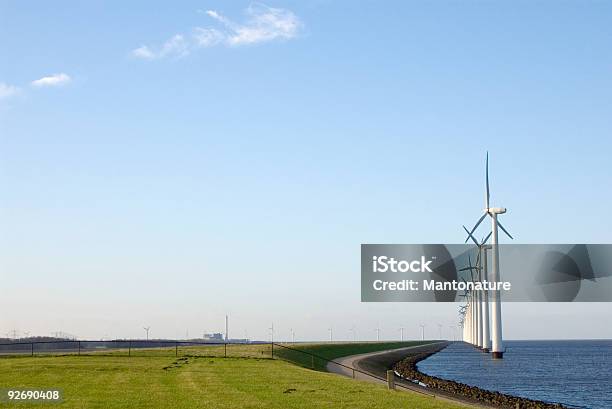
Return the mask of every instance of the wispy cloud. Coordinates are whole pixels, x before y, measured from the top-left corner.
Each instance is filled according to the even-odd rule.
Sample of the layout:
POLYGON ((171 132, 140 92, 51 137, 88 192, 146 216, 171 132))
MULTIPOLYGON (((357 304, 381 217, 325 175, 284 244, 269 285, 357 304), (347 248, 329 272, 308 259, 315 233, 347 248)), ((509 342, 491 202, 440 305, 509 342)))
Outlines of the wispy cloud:
POLYGON ((43 77, 39 79, 32 81, 31 84, 34 87, 44 87, 59 86, 67 84, 71 81, 71 77, 64 73, 59 73, 43 77))
POLYGON ((229 46, 235 46, 250 45, 278 40, 288 40, 296 37, 303 26, 301 20, 291 11, 279 8, 274 8, 261 4, 250 5, 245 11, 246 19, 243 23, 238 23, 213 10, 208 10, 204 13, 218 23, 219 27, 195 27, 189 35, 176 34, 159 47, 151 47, 144 45, 131 51, 134 57, 150 60, 168 57, 182 57, 199 48, 204 48, 222 45, 229 46))
POLYGON ((19 87, 0 82, 0 100, 5 99, 18 95, 21 91, 19 87))
POLYGON ((135 57, 152 60, 153 59, 172 56, 179 57, 183 57, 189 53, 189 45, 183 35, 177 34, 166 41, 158 50, 154 51, 147 46, 142 46, 132 51, 132 53, 135 57))
POLYGON ((225 38, 225 42, 229 45, 240 45, 253 44, 281 39, 287 40, 295 37, 302 26, 301 22, 295 14, 288 10, 277 8, 273 8, 261 5, 253 5, 246 9, 247 21, 244 25, 237 24, 215 11, 211 10, 207 11, 208 15, 221 23, 227 30, 225 38))

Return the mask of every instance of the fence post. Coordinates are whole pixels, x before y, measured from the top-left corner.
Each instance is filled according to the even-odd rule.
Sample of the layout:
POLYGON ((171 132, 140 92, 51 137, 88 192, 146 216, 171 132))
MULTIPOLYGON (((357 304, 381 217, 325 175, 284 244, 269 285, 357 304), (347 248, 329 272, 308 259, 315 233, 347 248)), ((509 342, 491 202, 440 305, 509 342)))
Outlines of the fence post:
POLYGON ((311 355, 311 365, 312 369, 315 369, 315 366, 314 355, 311 355))
POLYGON ((81 341, 78 341, 78 356, 80 356, 81 350, 81 341))
POLYGON ((227 355, 227 343, 225 343, 224 346, 224 356, 226 359, 227 355))
POLYGON ((395 375, 393 370, 387 370, 387 377, 388 389, 390 390, 394 390, 395 388, 395 375))
POLYGON ((33 358, 34 354, 34 342, 32 342, 31 345, 31 355, 33 358))
POLYGON ((175 341, 175 357, 178 357, 178 341, 175 341))
POLYGON ((355 379, 355 370, 353 367, 352 372, 352 378, 355 379))
POLYGON ((128 356, 131 357, 131 340, 129 340, 128 343, 128 356))
POLYGON ((271 356, 273 360, 274 357, 274 344, 275 343, 271 342, 271 356))

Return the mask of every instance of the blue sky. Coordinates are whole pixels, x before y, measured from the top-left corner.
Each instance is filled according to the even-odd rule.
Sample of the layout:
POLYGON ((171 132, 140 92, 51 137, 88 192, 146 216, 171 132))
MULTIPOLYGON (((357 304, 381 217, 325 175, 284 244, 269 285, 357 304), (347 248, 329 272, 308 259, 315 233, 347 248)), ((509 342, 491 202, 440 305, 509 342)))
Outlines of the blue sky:
MULTIPOLYGON (((265 338, 270 321, 288 338, 290 326, 304 339, 326 338, 329 325, 340 338, 355 324, 361 339, 372 338, 378 322, 386 338, 397 337, 400 325, 416 338, 422 321, 432 329, 454 323, 455 305, 359 304, 359 243, 455 243, 463 240, 461 225, 475 222, 483 205, 484 154, 491 152, 492 203, 510 208, 503 221, 520 243, 611 243, 610 203, 612 111, 611 3, 600 2, 339 2, 319 1, 258 3, 201 1, 167 4, 104 2, 27 3, 3 1, 0 5, 0 254, 3 290, 0 332, 17 329, 41 334, 61 330, 85 337, 142 336, 142 325, 152 325, 151 335, 173 337, 222 329, 224 313, 230 313, 235 335, 265 338)), ((524 324, 523 316, 535 309, 531 305, 507 305, 505 330, 508 337, 612 337, 611 329, 593 327, 583 316, 612 318, 609 305, 537 305, 537 316, 551 325, 524 324)))

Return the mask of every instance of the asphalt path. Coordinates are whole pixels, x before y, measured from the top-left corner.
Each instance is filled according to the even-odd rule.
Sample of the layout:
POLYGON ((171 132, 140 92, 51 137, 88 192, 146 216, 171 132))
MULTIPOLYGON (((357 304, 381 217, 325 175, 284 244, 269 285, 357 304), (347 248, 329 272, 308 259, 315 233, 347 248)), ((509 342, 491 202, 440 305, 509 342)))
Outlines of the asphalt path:
MULTIPOLYGON (((368 381, 386 385, 386 371, 392 368, 394 364, 410 356, 428 352, 436 352, 448 345, 448 342, 434 342, 432 343, 403 348, 353 355, 337 358, 327 364, 326 369, 330 372, 360 380, 368 381)), ((473 408, 491 408, 492 406, 485 405, 476 401, 465 398, 441 391, 435 390, 419 384, 403 379, 396 375, 396 385, 402 385, 395 390, 404 391, 408 390, 433 397, 443 400, 461 404, 473 408)))

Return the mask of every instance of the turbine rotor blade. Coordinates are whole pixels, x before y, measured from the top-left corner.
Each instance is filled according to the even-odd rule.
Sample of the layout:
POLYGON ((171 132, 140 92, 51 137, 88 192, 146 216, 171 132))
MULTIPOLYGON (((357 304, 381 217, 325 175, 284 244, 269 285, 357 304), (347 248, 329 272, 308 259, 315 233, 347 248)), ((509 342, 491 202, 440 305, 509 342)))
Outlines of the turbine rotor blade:
POLYGON ((489 173, 488 156, 488 152, 487 150, 486 157, 486 199, 485 203, 486 207, 485 207, 488 211, 489 207, 490 194, 489 183, 489 173))
POLYGON ((464 226, 462 226, 464 230, 465 230, 468 235, 468 236, 465 241, 466 244, 469 239, 471 239, 478 247, 478 243, 477 241, 468 229, 464 226))
POLYGON ((485 212, 480 218, 477 222, 476 224, 469 233, 470 235, 474 233, 474 232, 482 222, 487 215, 489 213, 485 212))
POLYGON ((513 239, 513 238, 507 230, 503 227, 499 221, 498 220, 497 224, 500 229, 511 239, 513 239))
POLYGON ((492 234, 492 232, 490 232, 483 240, 481 243, 481 245, 487 244, 486 243, 491 236, 492 234))

